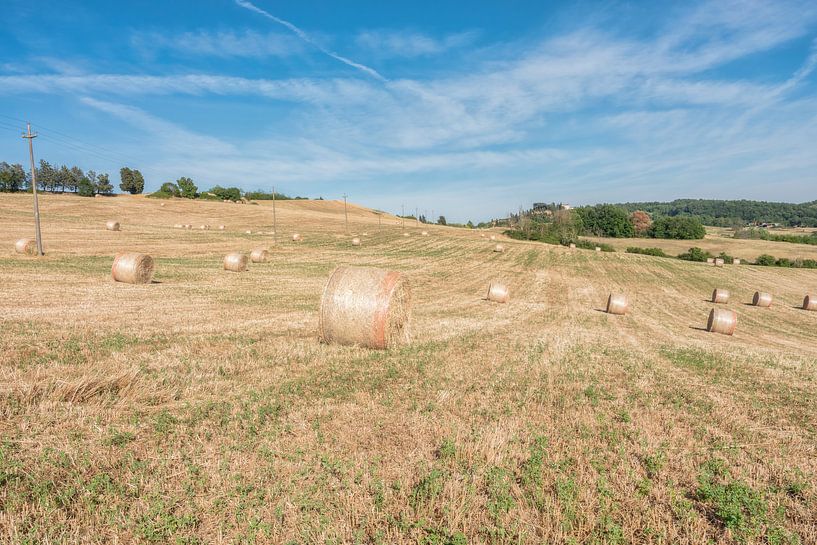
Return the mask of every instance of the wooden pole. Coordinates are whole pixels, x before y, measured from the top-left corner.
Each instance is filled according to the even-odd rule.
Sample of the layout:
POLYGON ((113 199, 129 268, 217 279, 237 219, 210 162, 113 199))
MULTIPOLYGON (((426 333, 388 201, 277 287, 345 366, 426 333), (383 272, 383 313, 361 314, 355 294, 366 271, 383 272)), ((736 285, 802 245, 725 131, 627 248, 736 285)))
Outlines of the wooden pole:
POLYGON ((42 243, 40 223, 40 218, 37 187, 36 172, 33 150, 33 139, 37 137, 37 134, 32 134, 30 123, 27 123, 27 133, 22 135, 22 138, 29 140, 29 145, 32 180, 32 188, 34 200, 35 237, 36 239, 37 250, 39 257, 44 255, 42 243))
POLYGON ((275 187, 273 186, 272 190, 273 212, 273 232, 274 242, 277 242, 277 224, 275 194, 275 187))

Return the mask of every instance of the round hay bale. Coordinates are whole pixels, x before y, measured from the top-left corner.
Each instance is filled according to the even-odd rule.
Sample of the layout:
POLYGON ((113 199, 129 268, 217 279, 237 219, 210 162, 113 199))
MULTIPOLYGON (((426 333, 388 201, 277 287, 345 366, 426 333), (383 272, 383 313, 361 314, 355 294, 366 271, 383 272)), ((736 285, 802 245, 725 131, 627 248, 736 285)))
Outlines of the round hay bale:
POLYGON ((570 243, 569 246, 570 249, 574 249, 576 248, 576 244, 574 243, 570 243))
POLYGON ((484 233, 480 233, 480 237, 485 238, 485 234, 484 233))
POLYGON ((725 289, 716 288, 713 292, 711 300, 714 303, 728 303, 730 296, 730 292, 725 289))
POLYGON ((771 306, 773 299, 772 295, 768 293, 759 291, 754 294, 753 298, 752 305, 767 308, 771 306))
POLYGON ((165 205, 165 203, 160 203, 160 207, 164 207, 165 205))
POLYGON ((152 257, 146 254, 136 253, 123 253, 117 254, 113 262, 111 272, 113 281, 132 284, 147 284, 151 282, 154 271, 154 261, 152 257))
POLYGON ((736 312, 728 309, 718 308, 716 309, 712 309, 709 315, 706 329, 708 331, 732 336, 737 326, 737 316, 736 312))
POLYGON ((501 253, 505 251, 505 247, 501 244, 496 244, 494 248, 494 252, 497 252, 501 253))
POLYGON ((714 266, 717 267, 723 267, 724 265, 724 259, 720 258, 716 258, 714 261, 714 266))
POLYGON ((356 237, 351 240, 351 244, 354 246, 360 246, 361 244, 361 239, 356 237))
POLYGON ((810 311, 817 311, 817 295, 807 294, 804 299, 802 309, 810 311))
POLYGON ((219 224, 218 229, 223 231, 224 229, 225 231, 225 225, 220 225, 219 224))
POLYGON ((251 230, 247 230, 246 232, 245 230, 245 234, 250 235, 252 234, 252 231, 251 230))
POLYGON ((94 198, 102 198, 102 195, 100 194, 96 194, 95 193, 94 198))
POLYGON ((15 246, 15 251, 18 253, 32 256, 37 255, 37 247, 35 239, 23 238, 16 241, 15 246))
POLYGON ((179 229, 185 227, 181 224, 174 224, 174 228, 179 229))
POLYGON ((629 304, 626 295, 620 294, 610 294, 607 301, 606 312, 609 314, 620 315, 624 315, 628 312, 629 304))
POLYGON ((489 240, 494 241, 496 239, 495 235, 490 235, 489 238, 489 240))
POLYGON ((429 236, 429 233, 426 231, 422 231, 421 234, 423 236, 429 236))
POLYGON ((601 252, 601 247, 597 246, 595 248, 595 252, 601 252))
POLYGON ((707 258, 706 263, 709 264, 714 264, 714 258, 707 258))
POLYGON ((223 266, 224 270, 235 272, 243 272, 247 270, 248 258, 246 254, 239 253, 231 253, 226 255, 223 262, 223 266))
POLYGON ((369 236, 367 232, 363 232, 361 236, 369 236))
POLYGON ((384 349, 408 343, 410 339, 411 296, 409 283, 400 272, 373 268, 340 266, 330 275, 322 295, 319 320, 319 334, 322 342, 362 346, 377 349, 384 349))
POLYGON ((302 236, 298 233, 294 233, 292 236, 292 241, 297 242, 302 241, 302 236))
POLYGON ((192 229, 192 224, 185 224, 185 229, 192 229))
POLYGON ((269 252, 267 249, 259 248, 260 249, 255 249, 251 252, 250 256, 250 260, 254 263, 265 263, 269 261, 269 252))
POLYGON ((403 235, 405 237, 409 237, 410 235, 410 233, 406 232, 404 232, 403 235))
POLYGON ((200 225, 199 229, 202 230, 209 230, 210 226, 208 225, 200 225))
POLYGON ((106 224, 106 228, 107 230, 116 231, 120 231, 120 223, 116 221, 112 220, 109 220, 106 224))
POLYGON ((491 282, 489 285, 486 299, 489 301, 501 303, 507 303, 509 300, 509 289, 503 284, 496 282, 491 282))
POLYGON ((741 263, 741 259, 737 258, 734 258, 733 260, 733 264, 736 265, 740 265, 741 263))

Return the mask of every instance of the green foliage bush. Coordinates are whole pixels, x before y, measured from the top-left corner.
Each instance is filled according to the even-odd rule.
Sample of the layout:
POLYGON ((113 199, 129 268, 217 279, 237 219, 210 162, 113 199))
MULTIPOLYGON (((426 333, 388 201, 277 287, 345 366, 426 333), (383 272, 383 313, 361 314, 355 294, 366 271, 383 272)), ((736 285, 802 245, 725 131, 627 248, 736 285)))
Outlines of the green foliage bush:
POLYGON ((712 254, 698 247, 692 247, 686 252, 678 255, 678 258, 683 260, 699 262, 704 262, 708 259, 714 257, 712 254))
POLYGON ((653 223, 648 232, 648 235, 653 238, 670 239, 688 240, 703 239, 706 233, 704 226, 697 218, 691 217, 669 217, 665 216, 654 219, 653 223))
POLYGON ((608 204, 603 204, 590 207, 582 207, 575 210, 582 223, 585 234, 616 238, 627 238, 635 236, 635 231, 628 211, 620 207, 608 204))
POLYGON ((579 239, 574 242, 577 248, 587 249, 594 250, 596 247, 600 247, 602 252, 610 252, 614 253, 615 251, 614 247, 608 244, 604 243, 599 243, 583 239, 579 239))
POLYGON ((665 253, 663 249, 659 248, 650 248, 632 247, 628 247, 626 250, 627 253, 646 255, 661 257, 672 257, 665 253))
POLYGON ((775 257, 768 254, 762 254, 756 258, 755 263, 756 265, 767 266, 771 266, 775 265, 776 261, 775 257))

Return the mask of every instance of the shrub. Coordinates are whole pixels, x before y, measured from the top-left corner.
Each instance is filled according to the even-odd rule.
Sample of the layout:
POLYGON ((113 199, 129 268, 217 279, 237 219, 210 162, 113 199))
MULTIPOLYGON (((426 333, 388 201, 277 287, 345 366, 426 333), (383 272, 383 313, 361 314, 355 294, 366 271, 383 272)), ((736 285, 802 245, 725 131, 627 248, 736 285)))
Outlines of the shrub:
POLYGON ((671 217, 660 217, 654 220, 648 234, 653 238, 688 240, 699 239, 703 239, 706 233, 705 228, 698 218, 692 217, 675 216, 671 217))
POLYGON ((788 267, 790 268, 795 266, 794 262, 787 258, 780 258, 776 260, 775 265, 779 267, 788 267))
POLYGON ((678 258, 683 260, 699 262, 705 262, 708 258, 712 258, 714 256, 707 251, 706 251, 698 247, 692 247, 685 253, 679 254, 678 258))
POLYGON ((775 257, 767 254, 761 254, 755 261, 755 265, 767 266, 771 266, 775 265, 776 261, 775 257))
POLYGON ((671 257, 664 252, 661 248, 648 248, 632 247, 628 247, 626 250, 627 253, 647 255, 661 257, 671 257))
POLYGON ((723 259, 725 263, 732 264, 734 261, 734 257, 729 255, 722 251, 718 256, 719 258, 723 259))
POLYGON ((627 210, 610 204, 603 204, 590 207, 582 207, 575 210, 582 222, 585 233, 600 236, 619 238, 634 237, 635 231, 627 210))
POLYGON ((596 246, 600 247, 602 252, 615 252, 615 249, 611 245, 604 243, 599 243, 583 239, 580 239, 572 242, 576 244, 577 248, 588 249, 593 250, 596 246))

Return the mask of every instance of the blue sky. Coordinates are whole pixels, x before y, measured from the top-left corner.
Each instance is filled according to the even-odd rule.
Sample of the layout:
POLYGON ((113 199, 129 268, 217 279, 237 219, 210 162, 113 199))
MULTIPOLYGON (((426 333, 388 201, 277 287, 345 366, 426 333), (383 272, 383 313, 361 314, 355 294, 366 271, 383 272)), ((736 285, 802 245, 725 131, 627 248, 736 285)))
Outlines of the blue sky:
POLYGON ((332 198, 348 193, 352 201, 390 211, 418 209, 460 221, 493 218, 536 201, 584 203, 671 199, 676 197, 749 198, 803 202, 817 198, 817 8, 814 1, 610 2, 425 2, 227 0, 99 2, 6 0, 0 40, 0 160, 26 163, 26 148, 19 136, 20 120, 30 119, 41 135, 35 145, 38 158, 114 173, 124 164, 143 170, 150 190, 181 176, 191 176, 202 189, 217 184, 332 198))

